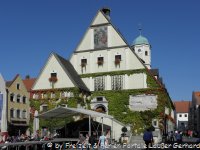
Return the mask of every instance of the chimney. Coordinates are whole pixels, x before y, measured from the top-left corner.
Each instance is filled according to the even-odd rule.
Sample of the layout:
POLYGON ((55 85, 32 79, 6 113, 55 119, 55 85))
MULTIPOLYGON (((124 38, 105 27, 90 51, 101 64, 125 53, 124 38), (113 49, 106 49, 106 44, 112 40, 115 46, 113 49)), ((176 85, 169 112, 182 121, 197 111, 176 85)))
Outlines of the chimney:
POLYGON ((105 14, 108 19, 110 19, 110 9, 108 8, 103 8, 101 9, 104 14, 105 14))

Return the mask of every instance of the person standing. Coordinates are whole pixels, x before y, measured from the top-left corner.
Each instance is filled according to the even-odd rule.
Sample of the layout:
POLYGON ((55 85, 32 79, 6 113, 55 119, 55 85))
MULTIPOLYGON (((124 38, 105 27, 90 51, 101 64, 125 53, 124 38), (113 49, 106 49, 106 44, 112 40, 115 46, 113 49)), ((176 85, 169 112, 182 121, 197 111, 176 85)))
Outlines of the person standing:
POLYGON ((169 135, 170 139, 170 142, 174 142, 174 132, 172 130, 169 135))
POLYGON ((92 149, 93 150, 95 149, 96 143, 96 133, 94 131, 93 133, 89 138, 89 142, 91 145, 90 146, 92 149))
POLYGON ((105 147, 106 137, 105 138, 104 133, 101 133, 103 134, 99 137, 98 146, 100 146, 100 150, 105 150, 106 146, 105 147))
POLYGON ((84 138, 83 134, 80 134, 78 142, 76 143, 77 147, 81 147, 82 150, 83 148, 84 144, 83 146, 85 140, 85 136, 84 138))
POLYGON ((153 135, 149 128, 144 132, 143 139, 146 145, 146 149, 151 149, 149 148, 153 141, 153 135))
POLYGON ((178 131, 178 133, 176 135, 176 140, 180 145, 182 142, 182 135, 180 131, 178 131))

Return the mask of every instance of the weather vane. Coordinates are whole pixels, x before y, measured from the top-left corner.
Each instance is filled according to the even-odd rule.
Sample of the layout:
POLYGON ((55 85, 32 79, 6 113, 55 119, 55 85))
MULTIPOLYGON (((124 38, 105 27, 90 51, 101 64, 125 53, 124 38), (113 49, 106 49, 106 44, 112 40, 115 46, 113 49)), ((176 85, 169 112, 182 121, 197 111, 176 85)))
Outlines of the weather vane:
POLYGON ((138 25, 138 29, 141 36, 142 33, 142 26, 140 22, 138 25))

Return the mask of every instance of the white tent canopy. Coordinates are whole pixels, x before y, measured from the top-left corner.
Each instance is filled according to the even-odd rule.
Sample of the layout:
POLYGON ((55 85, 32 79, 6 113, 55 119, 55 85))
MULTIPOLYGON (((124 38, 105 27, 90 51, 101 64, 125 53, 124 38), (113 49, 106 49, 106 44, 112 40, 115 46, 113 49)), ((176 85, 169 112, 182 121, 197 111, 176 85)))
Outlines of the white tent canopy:
MULTIPOLYGON (((102 119, 102 133, 103 131, 103 118, 106 118, 113 119, 113 117, 109 115, 101 113, 94 111, 81 108, 77 108, 61 107, 57 107, 57 108, 50 110, 39 115, 37 116, 40 118, 46 119, 61 118, 65 118, 70 116, 74 116, 82 114, 88 115, 89 117, 89 137, 91 134, 91 117, 101 117, 102 119)), ((113 126, 112 129, 113 131, 113 126)))
POLYGON ((113 117, 109 115, 101 113, 94 111, 81 108, 77 108, 61 107, 57 107, 57 108, 50 110, 39 115, 38 116, 38 117, 46 119, 59 118, 65 118, 70 116, 74 116, 78 115, 83 114, 93 117, 100 117, 113 119, 113 117))

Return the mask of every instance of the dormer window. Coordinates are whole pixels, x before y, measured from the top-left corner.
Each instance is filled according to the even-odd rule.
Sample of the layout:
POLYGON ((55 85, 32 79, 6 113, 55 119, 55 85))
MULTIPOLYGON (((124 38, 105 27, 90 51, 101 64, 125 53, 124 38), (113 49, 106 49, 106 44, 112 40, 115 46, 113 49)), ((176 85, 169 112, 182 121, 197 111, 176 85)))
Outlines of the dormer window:
POLYGON ((87 59, 81 59, 81 67, 86 67, 87 63, 87 59))
POLYGON ((100 65, 98 66, 103 65, 104 59, 103 57, 98 57, 97 60, 97 64, 100 65))
POLYGON ((16 88, 17 86, 17 90, 21 89, 20 88, 20 84, 18 82, 16 88))

